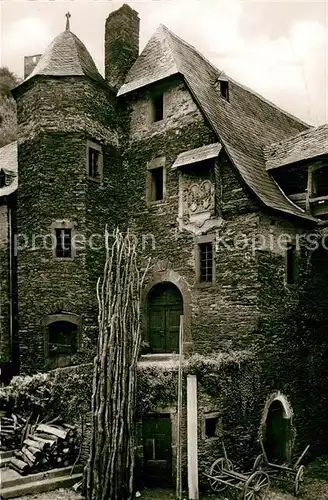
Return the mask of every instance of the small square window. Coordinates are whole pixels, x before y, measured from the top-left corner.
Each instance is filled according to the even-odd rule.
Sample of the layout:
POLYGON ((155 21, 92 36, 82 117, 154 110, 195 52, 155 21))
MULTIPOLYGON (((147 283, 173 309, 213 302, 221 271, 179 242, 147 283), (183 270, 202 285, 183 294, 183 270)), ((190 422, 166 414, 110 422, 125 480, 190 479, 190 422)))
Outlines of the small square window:
POLYGON ((199 253, 199 282, 213 282, 213 242, 205 242, 198 245, 199 253))
POLYGON ((87 140, 87 173, 89 178, 94 180, 100 182, 102 181, 103 169, 103 163, 102 150, 100 145, 87 140))
POLYGON ((152 121, 155 122, 163 120, 164 116, 164 94, 162 93, 157 95, 152 98, 152 121))
POLYGON ((295 244, 290 244, 286 250, 286 283, 290 285, 296 284, 298 277, 298 258, 295 244))
POLYGON ((64 228, 66 229, 55 229, 56 243, 56 257, 59 258, 71 258, 72 256, 72 230, 70 229, 64 228))
POLYGON ((221 419, 219 414, 207 414, 209 415, 205 415, 204 422, 204 438, 209 438, 207 439, 220 437, 222 433, 222 428, 221 419))
POLYGON ((159 201, 164 199, 164 171, 163 167, 157 167, 159 168, 154 168, 150 170, 149 169, 150 181, 151 179, 150 194, 149 201, 159 201))

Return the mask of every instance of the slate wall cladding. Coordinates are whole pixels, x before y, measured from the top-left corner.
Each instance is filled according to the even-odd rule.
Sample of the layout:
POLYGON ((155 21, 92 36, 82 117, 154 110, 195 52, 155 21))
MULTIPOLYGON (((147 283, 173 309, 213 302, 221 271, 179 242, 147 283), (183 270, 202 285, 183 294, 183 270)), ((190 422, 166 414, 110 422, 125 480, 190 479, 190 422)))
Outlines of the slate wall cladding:
POLYGON ((0 204, 0 363, 4 363, 9 361, 11 357, 10 334, 10 281, 9 262, 10 258, 9 251, 9 208, 7 204, 0 204))
POLYGON ((19 241, 28 240, 28 246, 19 250, 18 265, 19 309, 22 369, 23 374, 45 369, 43 319, 45 315, 63 310, 83 316, 79 353, 72 362, 91 357, 96 338, 96 329, 87 327, 91 324, 96 325, 97 311, 95 285, 99 269, 94 267, 93 251, 87 245, 78 249, 73 260, 62 261, 54 259, 51 248, 44 248, 41 237, 37 241, 35 249, 31 248, 33 237, 51 233, 51 226, 55 221, 67 220, 74 224, 74 232, 82 234, 87 240, 93 232, 104 232, 105 223, 113 224, 113 214, 118 213, 117 208, 108 202, 109 186, 115 184, 109 178, 113 169, 112 161, 117 155, 118 144, 115 126, 115 112, 113 99, 108 90, 82 78, 66 78, 37 80, 28 84, 28 88, 18 98, 18 118, 20 125, 20 142, 18 150, 20 169, 20 187, 18 197, 18 233, 22 234, 19 241), (87 178, 86 147, 87 138, 102 143, 104 155, 104 180, 100 186, 87 178), (43 98, 38 100, 37 95, 43 98))

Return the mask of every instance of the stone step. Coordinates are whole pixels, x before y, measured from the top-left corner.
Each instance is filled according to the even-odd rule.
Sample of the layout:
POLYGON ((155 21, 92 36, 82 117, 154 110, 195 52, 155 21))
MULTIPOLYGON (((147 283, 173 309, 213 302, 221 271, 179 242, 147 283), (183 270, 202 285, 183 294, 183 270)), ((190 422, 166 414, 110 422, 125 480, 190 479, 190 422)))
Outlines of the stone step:
MULTIPOLYGON (((1 482, 2 488, 6 488, 28 484, 34 482, 38 482, 43 480, 55 478, 60 477, 65 477, 70 475, 73 466, 68 466, 70 467, 58 468, 49 470, 38 473, 32 474, 26 476, 22 476, 15 471, 8 470, 2 474, 1 482)), ((73 473, 76 474, 83 474, 83 466, 79 465, 74 468, 73 473)))
POLYGON ((67 475, 66 476, 54 477, 37 481, 34 481, 30 483, 13 486, 4 488, 1 489, 1 495, 4 500, 15 498, 25 495, 41 493, 55 490, 61 488, 69 488, 82 479, 83 476, 82 473, 78 473, 71 476, 67 475))

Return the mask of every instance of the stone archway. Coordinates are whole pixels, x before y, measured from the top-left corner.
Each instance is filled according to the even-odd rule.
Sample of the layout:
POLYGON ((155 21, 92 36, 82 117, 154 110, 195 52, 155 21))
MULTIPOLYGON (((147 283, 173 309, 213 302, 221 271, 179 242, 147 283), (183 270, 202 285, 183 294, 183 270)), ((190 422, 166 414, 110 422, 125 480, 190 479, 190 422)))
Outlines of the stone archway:
POLYGON ((266 454, 270 462, 287 463, 291 461, 293 447, 295 434, 292 422, 293 413, 292 408, 285 396, 279 392, 272 395, 266 402, 261 422, 261 428, 260 432, 266 454))
POLYGON ((190 307, 191 303, 191 294, 187 283, 178 273, 172 270, 167 261, 160 261, 155 265, 151 278, 145 287, 142 294, 141 303, 143 313, 142 316, 142 328, 145 336, 147 335, 148 325, 147 303, 148 295, 153 287, 161 283, 170 283, 178 289, 182 297, 184 322, 184 353, 191 352, 193 344, 191 334, 191 311, 190 307))
POLYGON ((173 284, 169 282, 160 282, 153 286, 149 292, 147 298, 146 310, 147 316, 147 329, 146 336, 150 349, 151 353, 179 353, 179 339, 180 317, 183 313, 183 298, 178 288, 173 284))

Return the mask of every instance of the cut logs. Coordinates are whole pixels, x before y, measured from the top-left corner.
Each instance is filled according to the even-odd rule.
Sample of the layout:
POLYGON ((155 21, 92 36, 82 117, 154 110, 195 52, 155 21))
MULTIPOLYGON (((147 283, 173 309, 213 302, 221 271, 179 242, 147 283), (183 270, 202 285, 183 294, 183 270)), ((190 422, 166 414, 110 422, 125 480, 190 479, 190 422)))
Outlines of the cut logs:
POLYGON ((24 428, 26 427, 27 421, 24 417, 14 414, 6 417, 1 417, 0 422, 0 430, 1 444, 0 442, 1 449, 14 449, 20 447, 22 435, 24 428))
POLYGON ((9 466, 18 472, 23 475, 48 470, 52 468, 67 467, 75 462, 79 452, 79 441, 76 427, 64 424, 60 425, 56 422, 56 424, 47 424, 31 425, 29 434, 25 437, 23 435, 23 441, 21 446, 14 453, 14 458, 11 459, 9 466))

